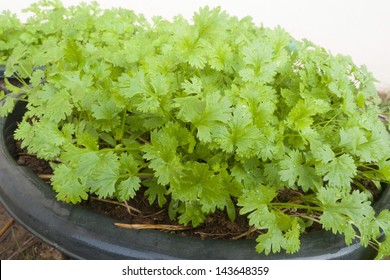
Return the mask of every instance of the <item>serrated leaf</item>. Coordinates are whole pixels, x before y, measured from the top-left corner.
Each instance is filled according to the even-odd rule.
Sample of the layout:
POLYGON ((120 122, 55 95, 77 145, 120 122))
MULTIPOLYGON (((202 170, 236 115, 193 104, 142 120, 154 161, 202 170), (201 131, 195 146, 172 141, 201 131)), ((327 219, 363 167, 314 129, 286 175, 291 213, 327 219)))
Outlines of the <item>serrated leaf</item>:
POLYGON ((276 253, 280 252, 282 248, 286 247, 286 239, 281 230, 277 228, 273 228, 267 231, 267 233, 259 235, 256 240, 257 244, 256 246, 256 250, 259 254, 264 252, 267 256, 268 255, 272 252, 272 253, 276 253))
POLYGON ((215 137, 217 142, 224 151, 231 153, 234 151, 240 156, 244 157, 249 158, 257 154, 261 147, 262 142, 264 142, 264 139, 260 131, 253 125, 252 121, 252 117, 249 111, 243 106, 237 106, 233 113, 233 117, 229 123, 227 127, 221 127, 215 131, 215 137))
MULTIPOLYGON (((16 103, 17 99, 12 97, 13 96, 6 96, 2 98, 0 98, 0 117, 4 117, 6 116, 13 111, 16 103)), ((4 92, 0 92, 3 94, 4 96, 4 92)))
POLYGON ((379 247, 378 250, 377 256, 375 258, 376 260, 383 259, 390 256, 390 241, 389 237, 385 237, 387 238, 382 242, 379 242, 378 247, 379 247))
POLYGON ((291 223, 291 227, 284 235, 286 239, 286 244, 285 246, 286 252, 291 254, 296 252, 299 251, 300 247, 300 239, 299 239, 301 231, 301 227, 298 221, 298 218, 294 218, 291 223))
POLYGON ((167 193, 166 187, 158 183, 157 184, 157 180, 153 178, 153 179, 146 180, 141 183, 149 188, 145 191, 145 194, 148 198, 148 200, 151 206, 157 199, 157 201, 159 206, 161 207, 165 204, 167 200, 165 196, 167 193))
POLYGON ((314 108, 308 104, 303 100, 299 100, 296 104, 291 110, 288 116, 287 120, 287 124, 288 124, 290 128, 297 130, 304 130, 308 128, 310 128, 314 121, 312 117, 315 113, 314 108))
POLYGON ((97 162, 93 166, 90 172, 90 175, 87 179, 87 184, 92 192, 96 193, 100 198, 112 197, 116 190, 116 183, 119 177, 119 163, 118 158, 112 151, 107 153, 99 153, 99 158, 97 162))
POLYGON ((378 125, 373 128, 373 131, 369 135, 366 140, 361 142, 356 145, 354 152, 363 162, 375 162, 379 161, 383 159, 386 160, 386 155, 390 153, 390 140, 388 136, 388 133, 382 125, 378 125))
POLYGON ((185 202, 184 206, 184 210, 179 216, 179 223, 186 225, 190 223, 191 223, 193 227, 196 227, 203 223, 205 219, 205 216, 200 206, 200 205, 193 201, 189 201, 191 202, 185 202))
POLYGON ((331 146, 327 144, 325 144, 319 141, 311 141, 310 145, 311 149, 312 152, 315 159, 320 161, 325 164, 331 161, 335 158, 335 155, 331 148, 331 146))
POLYGON ((212 141, 212 131, 216 129, 220 124, 229 122, 231 115, 231 103, 229 99, 222 96, 218 91, 207 95, 204 100, 198 98, 200 97, 192 96, 175 99, 176 106, 180 108, 177 117, 185 121, 193 123, 198 130, 197 136, 201 141, 208 142, 212 141))
POLYGON ((25 145, 28 145, 28 150, 33 153, 37 154, 38 157, 45 159, 54 159, 59 155, 61 151, 61 147, 66 144, 69 140, 69 135, 65 135, 64 132, 60 131, 56 123, 47 119, 35 123, 31 131, 28 129, 28 125, 23 125, 23 130, 17 131, 16 136, 23 140, 26 132, 32 132, 34 136, 30 138, 32 139, 25 145))
POLYGON ((45 72, 43 70, 39 69, 38 69, 34 71, 30 79, 31 84, 34 88, 35 87, 41 84, 43 79, 45 78, 45 72))
POLYGON ((349 186, 353 177, 357 174, 357 169, 354 161, 352 157, 348 154, 344 154, 340 156, 333 159, 327 163, 322 163, 318 164, 317 168, 318 174, 323 175, 324 181, 328 181, 330 186, 343 187, 349 186))
POLYGON ((216 208, 223 209, 226 205, 227 201, 229 199, 229 194, 220 176, 214 175, 207 164, 205 164, 194 162, 187 162, 184 167, 183 176, 172 181, 170 187, 169 191, 174 199, 181 201, 190 201, 194 202, 197 201, 204 213, 210 213, 214 212, 216 208))
POLYGON ((51 180, 53 185, 54 190, 58 193, 56 196, 58 200, 64 201, 68 203, 70 202, 74 204, 78 203, 88 198, 88 188, 80 182, 79 176, 75 170, 63 164, 54 167, 54 175, 51 180))
POLYGON ((379 214, 376 219, 376 221, 379 226, 387 236, 390 236, 390 210, 388 209, 383 209, 379 214))
POLYGON ((188 80, 187 80, 181 84, 181 85, 184 90, 188 95, 195 94, 201 94, 202 90, 202 82, 200 78, 196 76, 195 76, 188 80))
POLYGON ((255 210, 259 207, 263 207, 270 202, 276 197, 277 193, 276 188, 262 185, 259 185, 256 187, 244 190, 242 195, 239 197, 237 205, 242 207, 240 211, 241 214, 246 214, 251 212, 255 210))
POLYGON ((302 153, 296 150, 292 150, 284 159, 280 161, 280 171, 278 172, 281 180, 287 183, 289 187, 294 188, 297 183, 304 191, 308 191, 310 189, 315 189, 319 188, 322 184, 321 178, 317 175, 315 170, 313 167, 307 166, 305 164, 302 153))
MULTIPOLYGON (((353 191, 350 195, 335 188, 323 188, 318 191, 317 197, 322 204, 324 211, 320 218, 323 228, 327 230, 332 230, 333 233, 342 233, 345 237, 346 244, 350 245, 355 237, 356 232, 353 226, 357 226, 358 228, 362 225, 368 226, 361 221, 373 219, 375 214, 366 195, 357 191, 353 191)), ((363 235, 366 231, 363 229, 359 232, 363 235)))
POLYGON ((139 177, 137 177, 131 176, 125 180, 120 182, 118 186, 118 195, 117 197, 119 201, 125 201, 135 197, 137 191, 139 190, 141 181, 139 177))
POLYGON ((58 123, 60 121, 71 115, 73 111, 73 104, 70 103, 71 98, 70 94, 65 90, 60 90, 47 101, 46 106, 46 110, 45 114, 49 115, 49 119, 53 121, 58 123))

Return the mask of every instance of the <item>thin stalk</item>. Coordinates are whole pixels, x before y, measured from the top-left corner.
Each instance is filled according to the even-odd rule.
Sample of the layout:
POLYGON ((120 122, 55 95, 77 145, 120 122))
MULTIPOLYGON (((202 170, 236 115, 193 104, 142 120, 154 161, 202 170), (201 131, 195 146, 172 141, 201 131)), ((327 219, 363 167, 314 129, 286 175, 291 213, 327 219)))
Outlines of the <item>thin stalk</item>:
POLYGON ((123 148, 118 147, 114 148, 104 148, 99 150, 102 152, 107 152, 111 151, 118 152, 133 151, 137 151, 140 149, 136 148, 123 148))
POLYGON ((319 224, 321 224, 321 221, 313 217, 302 214, 291 214, 291 216, 299 217, 304 218, 310 220, 319 224))
POLYGON ((282 203, 276 202, 278 203, 270 203, 270 206, 278 208, 292 208, 303 209, 317 211, 322 211, 324 210, 320 207, 304 205, 291 203, 282 203))
POLYGON ((123 112, 121 127, 121 139, 122 139, 124 134, 125 120, 127 112, 127 110, 126 108, 123 112))

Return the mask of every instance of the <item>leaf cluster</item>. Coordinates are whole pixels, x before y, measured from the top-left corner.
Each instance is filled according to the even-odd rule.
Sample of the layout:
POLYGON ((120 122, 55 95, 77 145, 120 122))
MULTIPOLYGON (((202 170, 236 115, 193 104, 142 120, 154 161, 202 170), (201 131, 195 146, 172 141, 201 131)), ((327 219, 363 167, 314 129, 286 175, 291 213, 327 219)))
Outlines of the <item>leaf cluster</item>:
POLYGON ((367 186, 381 189, 381 183, 390 183, 390 139, 385 125, 378 117, 380 109, 372 75, 363 67, 356 66, 349 57, 334 55, 307 40, 297 41, 281 28, 271 29, 254 25, 250 18, 238 19, 219 9, 201 8, 190 21, 178 16, 171 21, 156 17, 150 21, 132 11, 121 9, 101 10, 96 3, 65 8, 59 1, 41 1, 27 9, 34 14, 23 24, 13 15, 6 12, 0 15, 0 62, 5 62, 8 76, 15 75, 25 83, 20 87, 9 87, 12 94, 0 96, 3 104, 0 111, 3 116, 12 111, 16 99, 27 101, 27 112, 14 135, 32 153, 51 162, 54 170, 52 184, 59 200, 74 203, 87 199, 90 194, 126 201, 134 197, 142 187, 149 202, 168 206, 170 217, 184 224, 200 225, 208 215, 220 208, 234 221, 238 206, 242 215, 247 215, 249 224, 259 229, 257 251, 268 253, 283 250, 293 253, 300 249, 300 237, 313 222, 320 223, 325 230, 344 234, 346 243, 351 244, 357 235, 364 246, 371 245, 378 247, 380 257, 390 254, 389 240, 378 241, 381 232, 390 233, 389 210, 376 215, 367 186))

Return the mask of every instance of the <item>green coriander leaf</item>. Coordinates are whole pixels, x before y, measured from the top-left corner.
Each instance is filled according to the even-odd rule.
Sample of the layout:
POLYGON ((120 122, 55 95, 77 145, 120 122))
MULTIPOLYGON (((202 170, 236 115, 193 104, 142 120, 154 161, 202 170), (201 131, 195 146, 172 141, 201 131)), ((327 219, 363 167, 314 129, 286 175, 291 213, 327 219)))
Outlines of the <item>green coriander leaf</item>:
POLYGON ((228 199, 230 199, 226 186, 222 180, 222 176, 214 175, 207 164, 205 164, 194 162, 188 162, 184 165, 185 169, 183 175, 180 179, 172 181, 169 191, 174 199, 182 201, 198 201, 204 213, 210 213, 214 212, 216 208, 223 209, 226 205, 228 199))
POLYGON ((158 131, 152 131, 151 136, 151 144, 145 145, 143 149, 145 153, 144 158, 150 161, 149 167, 155 171, 155 175, 158 179, 158 184, 166 185, 170 182, 176 178, 180 178, 182 173, 183 168, 180 159, 176 153, 176 151, 178 144, 176 139, 169 134, 163 129, 158 131))
POLYGON ((245 157, 249 158, 257 154, 264 139, 261 134, 261 133, 253 124, 251 115, 244 106, 238 106, 234 111, 232 120, 229 122, 228 127, 222 127, 216 131, 215 136, 217 142, 221 147, 225 151, 229 153, 236 151, 239 156, 245 157))
POLYGON ((352 157, 348 154, 344 154, 340 156, 333 159, 328 163, 321 163, 317 165, 318 174, 324 176, 324 180, 328 182, 330 186, 343 187, 349 186, 353 177, 357 174, 357 169, 354 161, 352 157))
POLYGON ((301 227, 298 221, 298 218, 294 218, 291 223, 291 227, 284 235, 286 239, 286 252, 291 254, 296 252, 299 251, 300 247, 300 239, 299 239, 301 231, 301 227))
POLYGON ((4 93, 2 90, 0 93, 0 96, 2 95, 3 96, 2 98, 0 97, 0 117, 4 117, 6 116, 13 111, 16 103, 17 99, 12 97, 13 96, 4 96, 4 93))
POLYGON ((184 203, 184 210, 179 217, 179 223, 182 224, 186 225, 190 223, 191 223, 193 227, 196 227, 203 223, 206 217, 205 216, 201 209, 200 205, 193 201, 189 201, 184 203))
POLYGON ((57 194, 57 199, 64 201, 68 203, 70 202, 74 204, 78 203, 88 198, 88 188, 80 183, 79 176, 75 170, 71 168, 64 164, 54 166, 54 175, 51 180, 52 180, 53 187, 57 194))
MULTIPOLYGON (((333 233, 341 233, 345 235, 345 240, 347 245, 350 245, 355 237, 356 232, 353 225, 357 226, 361 225, 361 221, 367 219, 372 219, 375 213, 370 204, 370 202, 365 194, 357 191, 354 191, 349 195, 335 188, 323 188, 318 191, 317 197, 321 203, 324 210, 323 214, 320 216, 320 220, 325 230, 332 230, 333 233)), ((360 233, 364 233, 364 229, 362 229, 360 233)))
POLYGON ((136 194, 140 187, 140 183, 141 181, 139 177, 131 176, 125 180, 120 182, 118 186, 118 193, 117 197, 119 201, 125 201, 131 198, 134 198, 136 194))
POLYGON ((310 144, 311 150, 315 159, 320 161, 325 164, 326 164, 331 161, 334 160, 335 156, 334 152, 332 150, 330 145, 322 143, 321 141, 311 141, 310 144))
POLYGON ((290 188, 295 188, 296 183, 301 186, 304 191, 308 191, 310 189, 317 189, 322 186, 322 182, 321 178, 317 175, 315 170, 313 167, 307 166, 305 164, 302 153, 293 149, 284 159, 280 161, 280 169, 279 173, 281 180, 286 182, 290 188))
POLYGON ((293 129, 300 131, 308 128, 312 125, 314 121, 312 117, 315 113, 314 108, 308 104, 303 100, 299 100, 295 106, 293 107, 288 116, 287 121, 288 126, 293 129))
POLYGON ((259 254, 263 252, 268 256, 271 252, 274 253, 280 252, 282 248, 286 247, 286 239, 283 233, 280 229, 274 227, 274 228, 268 230, 268 232, 264 234, 259 235, 256 240, 257 244, 256 246, 256 250, 259 254))
POLYGON ((119 165, 118 157, 111 151, 105 154, 101 153, 99 155, 99 160, 95 164, 91 172, 90 176, 87 180, 87 183, 90 188, 91 192, 96 193, 100 198, 112 197, 116 190, 116 182, 118 181, 119 173, 119 165))
POLYGON ((383 231, 385 234, 390 236, 390 210, 386 209, 384 210, 382 210, 377 217, 376 221, 379 226, 383 231))
POLYGON ((158 181, 155 178, 142 181, 142 185, 144 185, 148 187, 148 188, 145 192, 145 194, 148 198, 148 200, 151 206, 157 199, 158 206, 162 207, 167 201, 166 197, 167 193, 166 187, 165 187, 160 184, 156 182, 158 181))
POLYGON ((240 211, 241 214, 246 214, 251 212, 257 209, 259 206, 268 204, 269 203, 276 197, 277 193, 277 192, 276 188, 262 185, 260 185, 255 188, 248 189, 244 190, 242 195, 241 196, 238 200, 238 205, 242 207, 240 211))
POLYGON ((58 123, 60 121, 71 115, 73 111, 73 106, 71 102, 71 97, 69 93, 65 90, 60 90, 47 101, 46 110, 45 114, 49 115, 49 119, 53 121, 58 123))
POLYGON ((199 95, 202 93, 202 88, 203 88, 201 79, 199 77, 195 76, 194 76, 189 80, 187 80, 181 84, 182 87, 185 92, 188 95, 196 94, 199 95))
POLYGON ((212 139, 212 131, 216 129, 220 124, 229 122, 231 117, 231 102, 227 97, 223 97, 219 92, 208 93, 205 98, 199 99, 199 97, 193 96, 184 97, 175 99, 175 103, 179 110, 177 117, 184 121, 193 123, 198 130, 197 137, 204 142, 210 142, 212 139))
POLYGON ((21 137, 16 139, 23 140, 26 132, 33 132, 34 137, 26 138, 31 140, 27 144, 29 152, 37 154, 38 157, 49 160, 54 159, 59 155, 61 151, 61 147, 70 141, 69 136, 64 134, 64 132, 60 131, 56 123, 47 119, 45 119, 38 122, 35 122, 33 127, 30 131, 28 125, 24 125, 22 130, 16 132, 15 137, 21 137))

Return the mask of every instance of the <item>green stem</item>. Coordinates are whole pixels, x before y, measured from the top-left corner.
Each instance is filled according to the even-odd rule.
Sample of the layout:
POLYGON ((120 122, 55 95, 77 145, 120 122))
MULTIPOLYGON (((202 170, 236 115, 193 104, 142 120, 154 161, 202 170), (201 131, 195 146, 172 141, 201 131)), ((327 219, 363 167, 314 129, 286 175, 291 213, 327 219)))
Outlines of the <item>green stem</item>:
POLYGON ((122 148, 119 147, 115 148, 104 148, 99 151, 106 152, 112 151, 117 152, 133 151, 139 151, 139 149, 137 148, 122 148))
POLYGON ((133 174, 127 173, 119 175, 118 177, 122 179, 125 178, 127 178, 131 176, 136 176, 140 178, 144 178, 145 179, 154 177, 154 174, 152 173, 146 173, 140 172, 142 173, 133 174))
POLYGON ((150 178, 154 177, 154 174, 152 173, 138 173, 137 176, 141 178, 150 178))
POLYGON ((271 203, 269 204, 273 207, 280 208, 291 208, 304 209, 316 211, 321 211, 322 213, 323 209, 321 207, 311 206, 298 204, 290 203, 281 203, 277 202, 279 203, 271 203))
POLYGON ((121 127, 121 139, 122 139, 124 134, 125 120, 127 112, 127 110, 126 108, 123 112, 121 127))
POLYGON ((341 114, 341 111, 340 111, 336 113, 333 117, 326 121, 317 123, 314 125, 315 127, 320 126, 323 124, 326 124, 322 127, 324 128, 328 126, 327 125, 333 121, 337 116, 341 114))
POLYGON ((321 221, 317 219, 314 217, 309 216, 302 214, 298 213, 300 214, 293 214, 290 216, 294 216, 304 218, 310 220, 319 224, 321 224, 321 221))

